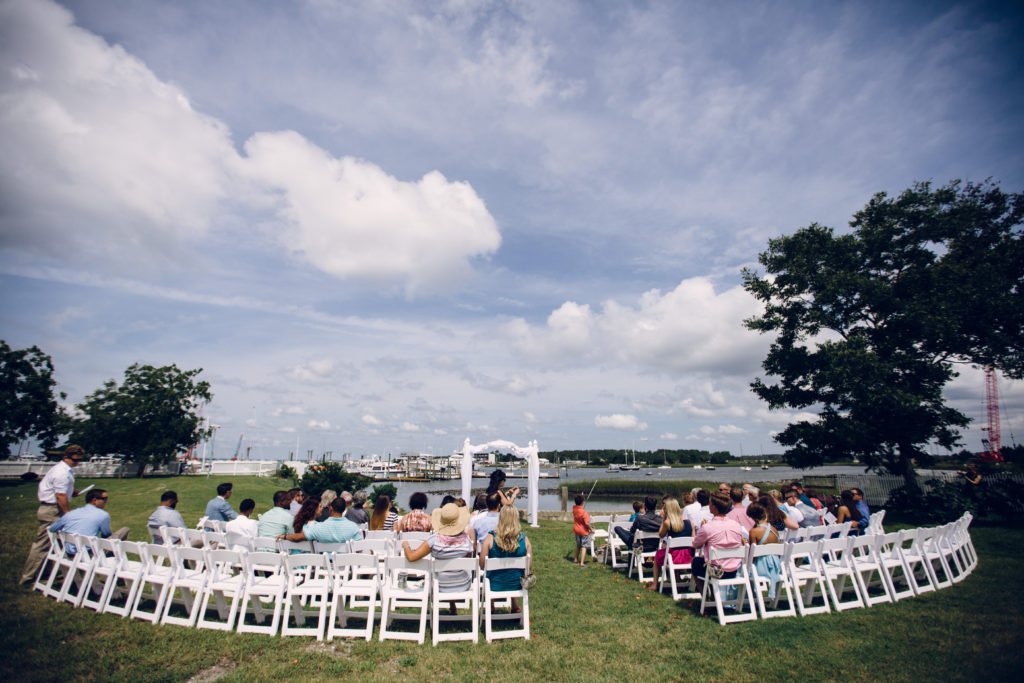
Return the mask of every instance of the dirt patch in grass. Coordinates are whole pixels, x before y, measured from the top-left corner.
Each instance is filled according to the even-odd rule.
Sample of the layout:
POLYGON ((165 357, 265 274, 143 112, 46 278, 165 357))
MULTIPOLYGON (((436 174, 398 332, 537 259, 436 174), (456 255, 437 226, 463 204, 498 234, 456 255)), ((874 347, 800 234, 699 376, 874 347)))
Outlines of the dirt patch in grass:
POLYGON ((188 683, 209 683, 217 680, 224 676, 235 668, 239 663, 226 658, 222 658, 213 666, 198 672, 188 679, 188 683))
POLYGON ((321 654, 331 658, 347 658, 351 653, 351 643, 346 640, 340 640, 328 643, 326 642, 314 642, 305 648, 306 652, 321 654))

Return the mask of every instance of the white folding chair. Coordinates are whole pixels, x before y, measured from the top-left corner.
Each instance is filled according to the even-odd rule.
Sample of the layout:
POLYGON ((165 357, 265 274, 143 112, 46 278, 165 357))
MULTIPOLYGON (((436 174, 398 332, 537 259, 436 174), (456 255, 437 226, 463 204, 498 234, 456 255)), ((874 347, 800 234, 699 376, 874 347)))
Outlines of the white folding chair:
POLYGON ((242 555, 245 579, 238 619, 237 631, 273 635, 277 635, 282 613, 287 580, 284 556, 278 553, 254 552, 242 555), (256 624, 247 623, 246 618, 251 612, 256 624), (271 624, 263 625, 269 612, 271 616, 271 624), (265 603, 271 603, 269 609, 265 603))
POLYGON ((883 573, 882 577, 894 602, 904 598, 914 597, 916 593, 913 586, 913 579, 910 568, 902 552, 900 532, 892 532, 877 535, 878 541, 876 551, 883 573))
POLYGON ((414 531, 404 531, 397 534, 395 546, 396 545, 400 546, 402 541, 409 541, 411 546, 415 547, 428 539, 432 532, 414 531))
POLYGON ((613 515, 595 515, 590 517, 590 524, 593 531, 590 541, 589 548, 593 558, 597 559, 597 548, 598 544, 608 544, 609 530, 609 526, 613 520, 613 515), (597 527, 598 524, 603 524, 604 528, 597 527))
POLYGON ((714 602, 720 625, 757 619, 756 603, 751 597, 750 579, 747 562, 747 549, 745 545, 735 548, 719 548, 707 547, 707 568, 701 598, 700 613, 704 615, 708 602, 714 602), (730 559, 742 560, 733 578, 715 578, 711 576, 711 564, 730 559), (730 608, 730 613, 726 613, 726 608, 730 608))
POLYGON ((627 521, 629 516, 616 515, 614 520, 609 524, 608 533, 608 539, 609 549, 607 561, 613 569, 624 567, 628 569, 630 565, 632 554, 632 549, 628 547, 615 532, 615 528, 622 528, 628 532, 632 525, 627 521))
POLYGON ((139 581, 139 587, 136 592, 130 615, 131 617, 157 623, 161 618, 170 583, 174 575, 174 568, 172 564, 171 547, 167 546, 140 543, 140 552, 143 563, 143 569, 139 581), (143 608, 144 602, 151 600, 155 603, 151 613, 143 608), (147 587, 151 588, 148 593, 147 587))
POLYGON ((135 597, 139 589, 144 566, 141 543, 127 541, 112 544, 112 549, 116 552, 117 566, 113 579, 115 585, 122 584, 124 588, 115 588, 109 591, 102 608, 102 612, 114 614, 124 617, 129 616, 134 605, 135 597), (117 605, 114 601, 124 597, 124 605, 117 605))
POLYGON ((665 554, 658 581, 658 591, 663 592, 665 585, 669 586, 671 595, 673 600, 688 599, 696 599, 701 597, 700 593, 696 592, 695 583, 692 573, 691 563, 676 563, 673 557, 673 550, 692 547, 692 536, 670 538, 668 536, 664 541, 665 554), (687 589, 684 593, 680 588, 685 584, 687 589))
POLYGON ((243 553, 235 550, 216 550, 204 549, 207 579, 203 587, 201 603, 196 624, 197 628, 231 631, 235 626, 235 620, 238 615, 240 602, 246 585, 243 557, 243 553), (208 610, 211 597, 215 602, 218 619, 210 618, 208 610), (227 603, 226 599, 230 599, 230 607, 227 603))
POLYGON ((172 548, 171 553, 173 565, 173 573, 168 586, 168 591, 160 623, 193 627, 196 623, 206 582, 209 576, 207 571, 205 550, 198 548, 180 546, 172 548), (184 608, 186 616, 171 615, 171 611, 179 601, 184 608), (180 590, 180 600, 175 599, 180 590))
POLYGON ((431 584, 432 588, 432 643, 435 647, 439 641, 471 640, 475 643, 479 641, 479 627, 480 613, 479 608, 480 588, 478 560, 472 556, 463 558, 435 559, 433 563, 431 584), (440 584, 445 572, 466 572, 470 579, 469 587, 461 591, 441 591, 440 584), (447 622, 463 622, 468 619, 470 623, 470 632, 442 632, 441 624, 447 622), (442 611, 442 602, 449 606, 453 603, 459 608, 466 607, 469 611, 469 615, 442 611))
POLYGON ((520 570, 525 573, 529 570, 531 560, 530 556, 511 558, 500 558, 490 557, 486 558, 482 585, 482 593, 485 639, 489 643, 497 639, 520 638, 530 640, 529 590, 493 591, 487 572, 506 570, 520 570), (494 613, 494 603, 499 600, 514 598, 518 598, 520 605, 520 613, 494 613), (500 622, 519 622, 519 628, 496 630, 493 624, 500 622))
POLYGON ((970 571, 974 570, 978 563, 978 555, 970 535, 969 530, 970 524, 973 519, 973 515, 968 511, 963 514, 958 523, 958 528, 961 538, 961 542, 967 558, 970 571))
POLYGON ((336 637, 364 637, 367 641, 371 640, 374 623, 375 607, 379 599, 380 587, 379 564, 376 557, 368 553, 333 553, 332 558, 334 586, 326 638, 330 640, 336 637), (361 629, 348 627, 348 620, 353 618, 365 620, 365 627, 361 629))
POLYGON ((396 533, 392 530, 372 530, 365 531, 364 539, 369 540, 387 540, 393 542, 397 537, 396 533))
POLYGON ((919 595, 937 590, 933 581, 932 572, 918 542, 918 529, 906 529, 899 532, 899 550, 908 568, 908 578, 915 595, 919 595))
POLYGON ((885 533, 882 524, 886 511, 883 509, 870 514, 868 526, 864 533, 873 535, 885 533))
POLYGON ((48 550, 37 573, 33 588, 50 597, 56 597, 58 593, 53 592, 52 585, 56 577, 58 562, 64 554, 63 539, 55 532, 47 530, 47 534, 50 542, 48 550))
POLYGON ((333 582, 329 555, 316 553, 298 553, 284 556, 287 580, 281 629, 281 636, 298 635, 302 636, 315 635, 318 640, 323 640, 326 626, 327 606, 330 601, 329 595, 333 582), (305 627, 306 618, 317 617, 316 627, 305 627), (290 619, 294 617, 296 625, 292 627, 290 619), (305 609, 304 602, 307 602, 312 609, 305 609))
POLYGON ((630 579, 636 572, 638 581, 645 582, 644 573, 644 567, 649 561, 652 568, 652 581, 658 579, 653 574, 653 568, 654 558, 657 551, 656 547, 650 550, 643 549, 647 544, 643 542, 660 538, 657 532, 649 532, 637 531, 634 536, 632 553, 630 557, 630 563, 627 575, 630 579))
POLYGON ((253 537, 248 535, 236 532, 225 532, 225 549, 240 551, 243 550, 247 552, 254 551, 253 537))
POLYGON ((957 523, 953 522, 940 527, 940 532, 935 535, 939 551, 945 560, 947 565, 952 571, 950 578, 953 583, 957 583, 963 580, 968 574, 967 566, 959 549, 957 537, 957 523))
MULTIPOLYGON (((47 532, 50 536, 51 552, 53 556, 48 577, 40 589, 43 594, 50 598, 57 599, 62 595, 64 579, 76 560, 74 556, 76 550, 70 535, 63 531, 47 532), (70 542, 71 548, 67 547, 70 542)), ((41 573, 37 580, 37 584, 41 578, 41 573)), ((50 558, 49 552, 46 559, 50 558)), ((44 567, 48 563, 44 561, 44 567)))
POLYGON ((186 529, 177 527, 161 526, 158 530, 163 535, 163 542, 158 545, 177 546, 191 546, 186 533, 186 529))
POLYGON ((109 594, 115 588, 116 582, 115 577, 118 566, 117 553, 113 545, 121 541, 96 538, 90 538, 88 542, 94 559, 92 574, 89 581, 89 589, 83 594, 80 605, 101 612, 109 594))
POLYGON ((415 640, 422 645, 424 641, 431 588, 431 560, 429 556, 413 562, 408 561, 404 556, 388 556, 386 560, 385 577, 382 587, 382 612, 379 639, 415 640), (393 620, 418 619, 419 623, 417 632, 397 631, 391 628, 393 620), (419 610, 418 615, 398 612, 401 608, 413 608, 419 610))
POLYGON ((849 609, 866 607, 860 583, 857 579, 850 544, 850 538, 823 539, 820 546, 822 554, 819 560, 820 570, 824 578, 833 609, 838 612, 849 609), (842 599, 847 589, 847 582, 853 594, 852 598, 846 600, 842 599))
POLYGON ((941 527, 932 527, 928 528, 919 528, 917 540, 919 548, 925 560, 925 565, 934 585, 938 590, 952 585, 952 578, 953 574, 940 548, 938 537, 942 532, 941 527))
POLYGON ((211 549, 224 549, 229 548, 228 543, 228 536, 227 532, 203 531, 205 543, 204 543, 203 547, 211 549))
POLYGON ((879 535, 864 535, 862 536, 852 536, 848 538, 851 563, 855 571, 855 576, 860 584, 865 605, 869 607, 880 603, 893 602, 893 597, 884 578, 885 572, 877 550, 879 535), (876 592, 872 595, 871 588, 876 588, 876 592))
POLYGON ((767 618, 789 616, 796 616, 796 607, 791 588, 786 565, 783 561, 786 549, 785 544, 779 543, 766 543, 759 545, 751 543, 748 558, 750 570, 750 584, 756 600, 758 609, 762 618, 767 618), (775 593, 774 598, 770 595, 772 584, 772 577, 766 574, 762 575, 758 569, 757 558, 775 556, 780 566, 779 579, 774 583, 775 593), (779 604, 783 597, 785 592, 786 608, 779 608, 779 604), (764 597, 767 592, 769 604, 764 597))
POLYGON ((71 558, 71 562, 65 573, 57 600, 63 602, 68 602, 75 606, 79 606, 84 596, 89 590, 89 586, 95 564, 88 537, 78 534, 69 534, 66 549, 74 547, 75 551, 71 558))
POLYGON ((802 616, 830 612, 827 588, 823 573, 820 568, 821 552, 821 543, 815 542, 786 543, 783 563, 792 586, 798 614, 802 616), (817 607, 813 604, 815 594, 820 594, 823 603, 817 607))

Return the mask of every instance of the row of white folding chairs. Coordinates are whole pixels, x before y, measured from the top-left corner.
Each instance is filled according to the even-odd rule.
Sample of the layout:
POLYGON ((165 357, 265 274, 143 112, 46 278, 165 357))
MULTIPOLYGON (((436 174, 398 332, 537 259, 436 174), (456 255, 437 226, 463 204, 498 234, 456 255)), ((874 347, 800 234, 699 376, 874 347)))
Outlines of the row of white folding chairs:
MULTIPOLYGON (((377 604, 382 606, 380 638, 411 639, 409 634, 391 628, 393 621, 409 617, 398 609, 420 606, 420 628, 411 638, 423 643, 428 602, 433 604, 433 641, 467 639, 477 642, 481 601, 487 640, 514 637, 530 638, 527 591, 495 592, 474 558, 435 561, 428 557, 411 564, 402 557, 387 556, 382 579, 378 557, 368 553, 331 552, 313 553, 256 552, 150 544, 102 539, 58 532, 51 534, 52 548, 37 578, 36 588, 51 597, 104 612, 161 623, 244 632, 289 635, 315 635, 318 639, 348 636, 372 637, 377 604), (470 590, 457 593, 442 593, 436 580, 440 571, 466 571, 472 578, 470 590), (496 599, 507 603, 512 596, 523 600, 521 614, 494 614, 492 604, 496 599), (472 629, 466 634, 441 633, 440 623, 457 619, 469 621, 472 629), (467 616, 440 614, 439 605, 456 600, 471 610, 467 616), (520 629, 494 630, 495 620, 518 620, 520 629), (399 573, 419 575, 422 581, 399 581, 399 573), (348 628, 348 619, 363 619, 363 628, 348 628), (186 616, 171 614, 175 606, 181 604, 186 616), (304 626, 309 617, 316 617, 316 627, 304 626), (216 619, 210 616, 211 599, 217 612, 216 619)), ((526 569, 530 558, 488 558, 486 569, 526 569)))
POLYGON ((741 559, 735 578, 705 579, 701 595, 701 614, 713 602, 720 624, 764 618, 826 613, 896 601, 947 587, 966 578, 977 565, 978 559, 968 529, 972 516, 967 512, 959 520, 940 527, 910 529, 897 532, 777 544, 751 545, 729 550, 708 549, 708 563, 728 559, 741 559), (777 557, 780 568, 774 599, 765 596, 773 579, 758 571, 757 559, 770 555, 777 557))

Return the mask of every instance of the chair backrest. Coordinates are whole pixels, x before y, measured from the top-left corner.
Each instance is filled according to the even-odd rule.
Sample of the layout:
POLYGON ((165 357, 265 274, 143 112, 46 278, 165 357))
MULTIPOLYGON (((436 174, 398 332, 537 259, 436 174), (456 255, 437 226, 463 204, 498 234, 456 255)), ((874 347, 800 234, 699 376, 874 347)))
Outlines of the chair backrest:
POLYGON ((254 551, 276 552, 278 548, 276 539, 267 537, 258 537, 251 537, 251 543, 254 551))
POLYGON ((300 553, 313 553, 312 541, 301 541, 295 542, 281 539, 277 541, 277 548, 283 552, 289 552, 296 551, 300 553))
POLYGON ((185 529, 176 527, 163 526, 159 528, 163 535, 163 545, 189 545, 185 531, 185 529))
POLYGON ((184 544, 193 547, 207 547, 207 532, 203 530, 189 529, 183 529, 185 540, 184 544))
POLYGON ((152 571, 166 569, 172 568, 172 547, 168 546, 152 544, 140 543, 140 554, 147 571, 152 571))
POLYGON ((328 542, 312 541, 312 550, 316 553, 348 553, 350 549, 350 545, 348 541, 340 542, 328 542))
POLYGON ((180 546, 171 549, 176 575, 180 577, 186 574, 191 574, 197 572, 201 573, 205 571, 207 558, 205 549, 180 546))
POLYGON ((805 567, 814 571, 819 571, 822 542, 810 541, 802 541, 804 542, 790 543, 785 544, 784 562, 788 564, 795 564, 797 560, 802 560, 806 561, 805 567))
POLYGON ((205 547, 212 548, 229 548, 227 539, 228 535, 226 532, 222 532, 204 531, 205 543, 205 547))
POLYGON ((354 541, 350 542, 350 551, 356 553, 369 553, 377 555, 390 555, 392 546, 391 541, 386 539, 365 539, 361 541, 354 541))
POLYGON ((237 574, 239 569, 244 567, 243 557, 248 554, 234 550, 224 549, 206 549, 202 551, 205 556, 205 564, 211 580, 218 580, 231 578, 237 574))
POLYGON ((295 587, 306 580, 314 573, 318 575, 330 575, 331 567, 329 555, 314 553, 300 553, 284 556, 284 562, 288 575, 289 586, 295 587))
POLYGON ((521 569, 525 571, 529 568, 530 557, 525 555, 520 557, 486 557, 484 571, 495 571, 511 569, 521 569))
POLYGON ((409 541, 410 543, 413 541, 425 541, 431 534, 431 532, 413 531, 404 531, 399 533, 397 539, 399 542, 404 541, 409 541))
POLYGON ((244 569, 250 581, 256 578, 264 579, 267 578, 266 574, 279 574, 283 572, 285 567, 284 560, 285 556, 277 552, 271 552, 258 551, 250 553, 241 553, 244 569))
POLYGON ((749 547, 749 559, 752 561, 759 557, 775 555, 781 559, 786 553, 786 543, 765 543, 761 544, 751 543, 749 547))
POLYGON ((337 580, 342 582, 354 579, 362 579, 371 578, 376 579, 379 575, 379 564, 377 558, 367 553, 333 553, 331 557, 335 576, 337 580))
POLYGON ((156 544, 164 544, 165 542, 163 531, 164 526, 147 526, 147 530, 151 539, 151 543, 156 544))
POLYGON ((692 548, 693 536, 680 536, 678 537, 665 537, 663 546, 669 551, 681 548, 692 548))
POLYGON ((396 533, 392 530, 367 530, 365 533, 365 540, 371 540, 376 539, 393 540, 397 537, 396 533))
POLYGON ((479 578, 479 566, 477 558, 471 557, 461 557, 463 558, 435 559, 432 564, 433 577, 438 578, 442 572, 468 572, 473 587, 471 590, 478 590, 477 585, 479 578))
POLYGON ((254 550, 253 543, 253 537, 236 532, 227 532, 225 535, 225 544, 226 548, 234 550, 243 550, 250 551, 254 550))
POLYGON ((204 515, 198 521, 196 527, 198 529, 203 529, 205 525, 208 520, 208 517, 204 515))

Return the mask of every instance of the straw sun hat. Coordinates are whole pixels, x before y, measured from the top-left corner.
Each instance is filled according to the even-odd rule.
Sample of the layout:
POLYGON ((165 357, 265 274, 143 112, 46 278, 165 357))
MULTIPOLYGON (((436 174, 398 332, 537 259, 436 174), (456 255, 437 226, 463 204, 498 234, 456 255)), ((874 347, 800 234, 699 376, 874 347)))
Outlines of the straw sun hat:
POLYGON ((439 534, 449 536, 455 536, 461 534, 466 528, 469 522, 470 512, 468 508, 464 507, 460 507, 453 503, 449 503, 432 511, 431 516, 433 529, 439 534))

